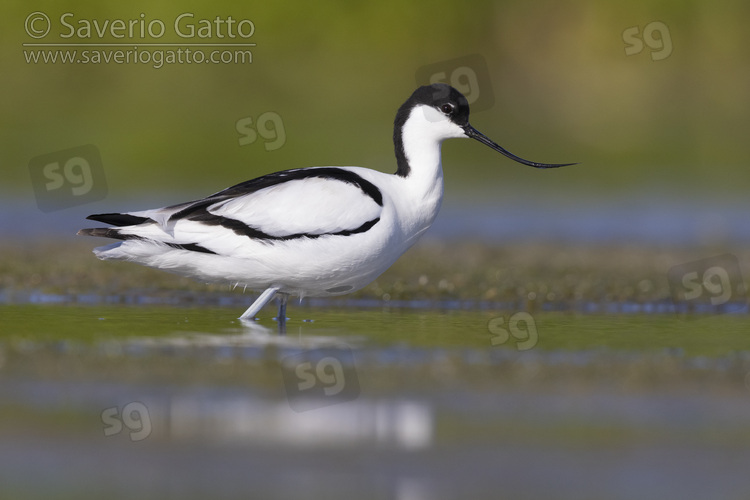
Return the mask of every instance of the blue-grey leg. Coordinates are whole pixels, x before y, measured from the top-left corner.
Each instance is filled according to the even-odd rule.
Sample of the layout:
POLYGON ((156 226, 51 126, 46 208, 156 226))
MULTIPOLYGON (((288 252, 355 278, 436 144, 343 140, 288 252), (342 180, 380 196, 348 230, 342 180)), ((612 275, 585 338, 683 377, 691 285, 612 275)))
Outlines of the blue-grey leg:
POLYGON ((277 318, 279 330, 279 334, 286 334, 286 308, 289 294, 285 293, 278 293, 279 310, 277 318))
MULTIPOLYGON (((262 308, 275 297, 279 289, 276 287, 271 287, 266 289, 240 317, 239 320, 252 320, 262 308)), ((281 295, 288 296, 286 293, 281 295)))

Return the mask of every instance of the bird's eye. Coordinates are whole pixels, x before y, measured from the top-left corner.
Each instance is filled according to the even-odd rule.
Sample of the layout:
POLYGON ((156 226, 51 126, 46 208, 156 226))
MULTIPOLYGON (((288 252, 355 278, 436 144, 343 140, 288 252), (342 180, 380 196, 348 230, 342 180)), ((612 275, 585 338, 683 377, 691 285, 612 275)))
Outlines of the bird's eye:
POLYGON ((454 110, 455 109, 454 105, 450 103, 447 103, 440 106, 441 111, 446 114, 451 114, 454 110))

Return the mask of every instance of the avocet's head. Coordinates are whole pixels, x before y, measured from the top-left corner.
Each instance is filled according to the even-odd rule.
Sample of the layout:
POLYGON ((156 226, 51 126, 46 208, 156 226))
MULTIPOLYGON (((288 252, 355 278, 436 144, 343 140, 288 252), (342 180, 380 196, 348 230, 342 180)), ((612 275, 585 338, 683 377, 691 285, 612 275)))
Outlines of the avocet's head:
POLYGON ((576 163, 556 164, 547 164, 528 161, 509 152, 472 127, 469 122, 469 105, 467 99, 456 89, 446 84, 438 83, 419 87, 398 110, 394 126, 394 140, 398 165, 397 174, 405 176, 409 171, 409 153, 403 142, 412 142, 423 146, 427 143, 439 143, 448 138, 472 138, 520 163, 537 168, 554 168, 571 165, 576 163))

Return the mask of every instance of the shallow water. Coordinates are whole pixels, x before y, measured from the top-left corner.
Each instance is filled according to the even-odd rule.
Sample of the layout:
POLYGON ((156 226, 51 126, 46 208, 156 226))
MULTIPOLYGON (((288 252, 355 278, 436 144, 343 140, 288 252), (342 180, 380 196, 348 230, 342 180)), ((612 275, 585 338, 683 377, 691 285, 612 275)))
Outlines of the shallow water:
POLYGON ((88 304, 7 304, 0 306, 3 328, 0 337, 0 475, 4 498, 300 498, 444 499, 461 497, 574 498, 723 498, 744 496, 750 489, 745 467, 750 461, 750 340, 747 314, 587 314, 553 311, 523 312, 490 308, 340 307, 290 304, 287 336, 278 336, 271 307, 249 328, 235 319, 242 307, 114 305, 91 299, 88 304))

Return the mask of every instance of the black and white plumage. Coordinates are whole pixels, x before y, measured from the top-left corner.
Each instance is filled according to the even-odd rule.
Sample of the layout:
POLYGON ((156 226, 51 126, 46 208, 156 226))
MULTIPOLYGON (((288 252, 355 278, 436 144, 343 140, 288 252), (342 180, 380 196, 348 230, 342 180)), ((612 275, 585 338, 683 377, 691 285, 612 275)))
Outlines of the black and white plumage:
POLYGON ((102 260, 126 260, 206 281, 230 282, 263 293, 240 318, 253 318, 262 307, 276 296, 280 297, 279 326, 285 321, 286 299, 290 296, 332 296, 352 292, 366 286, 390 266, 430 227, 439 210, 443 194, 443 180, 440 149, 442 141, 449 138, 472 137, 520 163, 539 168, 561 167, 569 164, 545 164, 529 162, 511 154, 474 129, 469 123, 469 106, 465 97, 447 84, 419 87, 397 112, 394 129, 397 170, 394 175, 359 167, 314 167, 277 172, 238 184, 203 199, 158 209, 131 212, 92 215, 87 218, 115 227, 82 229, 79 234, 112 238, 121 241, 93 250, 102 260))

